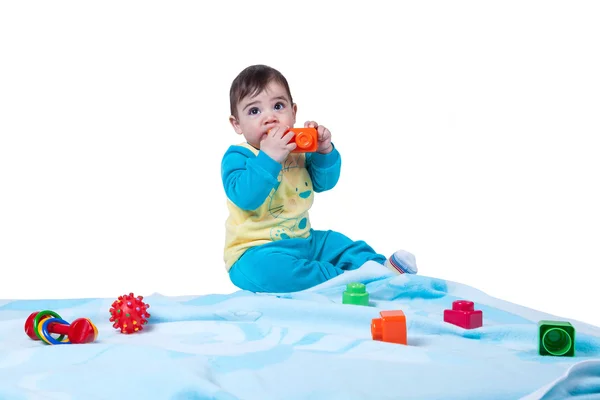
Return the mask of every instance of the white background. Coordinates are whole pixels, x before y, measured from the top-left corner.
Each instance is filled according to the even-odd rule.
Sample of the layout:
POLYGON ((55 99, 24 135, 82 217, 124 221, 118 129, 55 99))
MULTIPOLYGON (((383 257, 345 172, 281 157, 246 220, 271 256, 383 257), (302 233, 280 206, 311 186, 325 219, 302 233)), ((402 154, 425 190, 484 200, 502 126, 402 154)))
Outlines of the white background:
POLYGON ((122 293, 179 295, 233 292, 222 262, 226 208, 220 176, 220 159, 229 145, 241 141, 228 123, 230 83, 239 71, 254 62, 272 65, 287 76, 297 105, 299 125, 310 118, 329 127, 343 158, 342 178, 334 191, 318 195, 311 216, 315 229, 333 229, 368 242, 385 255, 402 248, 415 253, 421 274, 466 283, 499 298, 553 314, 600 325, 597 295, 600 235, 598 138, 600 131, 600 7, 598 2, 502 1, 381 3, 228 1, 209 3, 191 1, 97 2, 0 2, 0 298, 116 297, 122 293))

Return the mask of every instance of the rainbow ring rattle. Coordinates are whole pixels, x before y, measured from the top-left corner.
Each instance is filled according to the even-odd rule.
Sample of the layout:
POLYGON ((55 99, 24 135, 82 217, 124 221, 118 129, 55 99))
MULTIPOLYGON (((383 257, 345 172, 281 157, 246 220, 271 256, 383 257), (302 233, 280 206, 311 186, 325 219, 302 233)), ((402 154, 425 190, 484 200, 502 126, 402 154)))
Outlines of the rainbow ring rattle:
POLYGON ((79 318, 75 320, 71 324, 64 320, 60 315, 53 311, 49 310, 32 313, 27 319, 25 323, 25 332, 33 340, 40 340, 49 345, 90 343, 96 340, 98 333, 96 326, 88 318, 79 318), (60 334, 58 338, 51 337, 51 334, 60 334))

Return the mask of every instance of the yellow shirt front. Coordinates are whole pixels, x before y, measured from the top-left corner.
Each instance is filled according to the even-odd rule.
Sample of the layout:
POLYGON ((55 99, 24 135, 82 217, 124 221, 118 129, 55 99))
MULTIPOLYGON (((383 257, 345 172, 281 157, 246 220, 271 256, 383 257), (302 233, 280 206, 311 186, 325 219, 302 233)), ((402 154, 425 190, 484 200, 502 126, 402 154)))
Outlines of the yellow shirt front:
POLYGON ((314 196, 313 184, 306 166, 306 153, 291 153, 283 164, 279 164, 279 172, 275 180, 274 174, 277 169, 275 162, 262 153, 262 159, 266 164, 253 163, 251 168, 243 169, 252 161, 256 161, 260 151, 245 142, 238 145, 251 151, 255 155, 255 160, 248 156, 245 161, 241 151, 234 151, 228 159, 228 154, 237 146, 232 146, 224 158, 224 164, 233 174, 238 173, 239 180, 246 179, 238 186, 249 193, 237 193, 238 198, 253 197, 250 191, 261 190, 268 194, 261 205, 254 203, 243 208, 232 201, 228 193, 227 206, 230 213, 226 221, 226 234, 224 256, 226 270, 229 271, 231 267, 249 248, 284 239, 309 237, 311 228, 309 217, 309 210, 313 204, 314 196), (256 175, 256 179, 249 178, 243 173, 256 175), (263 169, 259 166, 264 164, 267 168, 263 169), (230 162, 237 163, 233 167, 230 162), (247 184, 252 181, 254 185, 247 184))

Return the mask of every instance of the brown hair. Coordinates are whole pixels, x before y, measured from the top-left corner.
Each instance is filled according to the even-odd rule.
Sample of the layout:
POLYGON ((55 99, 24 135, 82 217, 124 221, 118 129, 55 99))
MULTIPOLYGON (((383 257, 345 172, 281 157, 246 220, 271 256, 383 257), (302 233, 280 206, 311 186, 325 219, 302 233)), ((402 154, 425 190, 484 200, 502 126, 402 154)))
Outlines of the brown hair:
POLYGON ((271 67, 264 65, 252 65, 242 70, 233 81, 230 90, 230 113, 237 118, 237 106, 241 100, 247 96, 254 96, 264 90, 268 84, 274 81, 282 85, 286 90, 292 104, 293 101, 287 80, 279 71, 271 67))

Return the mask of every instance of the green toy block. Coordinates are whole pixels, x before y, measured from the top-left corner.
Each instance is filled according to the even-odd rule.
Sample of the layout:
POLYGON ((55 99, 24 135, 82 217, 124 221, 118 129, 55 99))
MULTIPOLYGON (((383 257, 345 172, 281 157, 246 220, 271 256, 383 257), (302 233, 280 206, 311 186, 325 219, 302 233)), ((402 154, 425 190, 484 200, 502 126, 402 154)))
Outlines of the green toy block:
POLYGON ((540 355, 560 356, 571 357, 575 356, 575 329, 569 322, 557 321, 543 320, 538 323, 539 332, 538 351, 540 355))
POLYGON ((347 284, 346 292, 344 291, 342 300, 343 304, 348 304, 368 306, 369 304, 369 295, 366 291, 366 288, 364 284, 357 282, 347 284))

